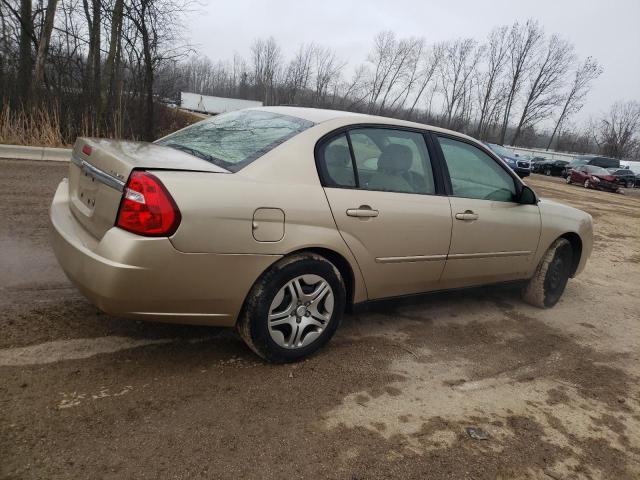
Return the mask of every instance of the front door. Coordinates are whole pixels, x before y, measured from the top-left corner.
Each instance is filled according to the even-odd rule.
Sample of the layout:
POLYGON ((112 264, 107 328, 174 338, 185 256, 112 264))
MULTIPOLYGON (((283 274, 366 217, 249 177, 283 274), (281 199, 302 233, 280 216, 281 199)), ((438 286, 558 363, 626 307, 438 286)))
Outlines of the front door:
POLYGON ((369 298, 373 299, 422 292, 437 288, 445 264, 449 247, 452 221, 449 198, 438 195, 429 154, 423 135, 417 132, 377 127, 352 129, 326 142, 320 154, 319 164, 327 197, 339 231, 356 258, 364 276, 369 298))
POLYGON ((453 220, 451 245, 445 269, 442 277, 443 287, 448 288, 483 284, 525 278, 530 270, 538 244, 541 227, 540 213, 537 205, 525 205, 515 202, 516 188, 515 179, 507 171, 505 167, 479 148, 464 141, 443 136, 438 138, 451 182, 451 204, 453 220))

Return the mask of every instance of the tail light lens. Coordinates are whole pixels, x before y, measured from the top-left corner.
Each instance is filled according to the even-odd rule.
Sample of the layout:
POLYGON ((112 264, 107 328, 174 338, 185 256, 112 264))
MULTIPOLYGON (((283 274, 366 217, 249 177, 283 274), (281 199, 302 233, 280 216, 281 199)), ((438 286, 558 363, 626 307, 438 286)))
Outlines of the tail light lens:
POLYGON ((147 172, 134 170, 130 175, 124 190, 117 217, 116 226, 133 233, 144 236, 159 237, 172 235, 177 229, 181 220, 180 212, 175 202, 165 187, 157 177, 147 172))

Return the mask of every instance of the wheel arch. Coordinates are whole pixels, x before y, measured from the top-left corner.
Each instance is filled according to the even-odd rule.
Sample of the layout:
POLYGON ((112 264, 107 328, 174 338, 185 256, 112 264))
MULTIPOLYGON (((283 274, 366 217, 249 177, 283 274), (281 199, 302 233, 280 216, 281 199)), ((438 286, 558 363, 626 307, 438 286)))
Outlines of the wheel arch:
POLYGON ((355 290, 356 284, 355 274, 350 262, 341 254, 332 249, 321 247, 309 247, 290 252, 286 256, 308 252, 317 254, 325 258, 333 264, 337 268, 341 275, 345 284, 346 298, 346 311, 350 312, 354 303, 355 290))
POLYGON ((570 276, 573 277, 578 269, 582 255, 582 249, 583 243, 581 237, 577 233, 573 232, 567 232, 557 238, 563 238, 569 241, 571 245, 572 249, 572 260, 570 276))

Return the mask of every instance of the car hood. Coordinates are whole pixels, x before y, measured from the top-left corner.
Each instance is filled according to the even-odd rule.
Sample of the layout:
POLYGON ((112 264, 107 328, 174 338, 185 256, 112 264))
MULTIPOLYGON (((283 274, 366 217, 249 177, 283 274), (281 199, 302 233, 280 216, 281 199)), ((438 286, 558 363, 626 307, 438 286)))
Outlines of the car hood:
POLYGON ((596 177, 603 180, 608 181, 615 181, 615 179, 616 177, 612 175, 606 175, 594 174, 590 174, 591 176, 596 177))
POLYGON ((570 217, 574 219, 580 217, 591 221, 591 215, 584 211, 559 202, 544 197, 540 197, 538 205, 542 215, 551 214, 570 217))

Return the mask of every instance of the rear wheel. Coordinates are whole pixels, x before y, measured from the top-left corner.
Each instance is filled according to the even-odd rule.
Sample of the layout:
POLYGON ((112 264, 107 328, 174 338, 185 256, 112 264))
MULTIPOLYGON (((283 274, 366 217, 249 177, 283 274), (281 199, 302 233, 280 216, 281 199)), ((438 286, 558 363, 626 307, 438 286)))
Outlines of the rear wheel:
POLYGON ((591 187, 591 184, 589 179, 586 179, 583 185, 585 189, 586 187, 587 189, 591 187))
POLYGON ((626 188, 632 188, 634 186, 634 182, 630 181, 629 181, 627 182, 626 183, 626 188))
POLYGON ((337 268, 323 257, 312 253, 291 255, 278 262, 261 277, 253 287, 246 300, 238 321, 237 329, 242 338, 253 351, 266 360, 279 363, 295 361, 310 355, 327 343, 335 332, 341 320, 345 305, 346 297, 344 282, 337 268))
POLYGON ((551 176, 551 171, 548 167, 545 171, 545 175, 547 176, 551 176))
POLYGON ((530 304, 542 308, 547 308, 552 307, 558 302, 564 291, 567 283, 570 276, 571 266, 573 258, 573 250, 569 241, 562 237, 554 242, 545 254, 537 268, 535 273, 526 286, 523 292, 523 299, 530 304))
POLYGON ((572 183, 571 180, 570 176, 567 176, 565 180, 567 184, 571 184, 572 183))

